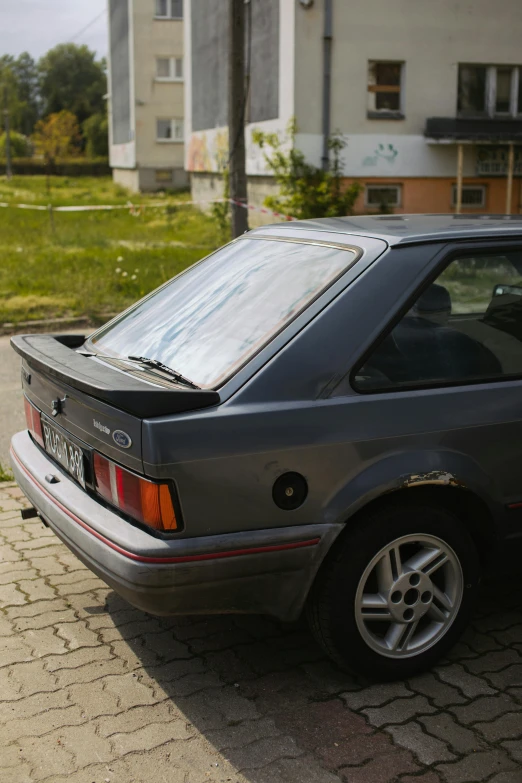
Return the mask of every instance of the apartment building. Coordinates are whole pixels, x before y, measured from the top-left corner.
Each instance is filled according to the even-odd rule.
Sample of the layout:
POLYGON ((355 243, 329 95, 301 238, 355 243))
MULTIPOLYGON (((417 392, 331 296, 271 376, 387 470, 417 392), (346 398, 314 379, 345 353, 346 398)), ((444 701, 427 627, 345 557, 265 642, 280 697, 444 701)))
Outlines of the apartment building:
MULTIPOLYGON (((470 212, 517 213, 521 211, 522 155, 522 51, 520 47, 522 4, 517 0, 365 0, 250 0, 247 42, 250 82, 246 119, 247 169, 250 201, 258 204, 274 187, 262 152, 252 141, 253 127, 284 134, 290 118, 296 118, 298 132, 294 142, 316 166, 324 165, 326 140, 331 133, 340 132, 347 143, 343 153, 345 181, 357 180, 363 186, 356 212, 470 212)), ((227 156, 227 0, 186 0, 186 72, 185 95, 186 139, 185 160, 195 198, 208 198, 218 194, 220 184, 216 176, 227 156)))
POLYGON ((169 189, 185 186, 188 181, 184 166, 184 63, 183 0, 108 0, 109 38, 109 93, 110 163, 115 181, 134 191, 169 189))

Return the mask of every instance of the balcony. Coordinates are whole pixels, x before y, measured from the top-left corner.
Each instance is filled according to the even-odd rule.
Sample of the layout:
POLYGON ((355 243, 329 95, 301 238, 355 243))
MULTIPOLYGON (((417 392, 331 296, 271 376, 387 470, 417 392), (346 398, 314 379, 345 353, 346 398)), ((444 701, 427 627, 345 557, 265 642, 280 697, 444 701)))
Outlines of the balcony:
POLYGON ((522 119, 500 118, 493 118, 485 117, 481 118, 437 117, 427 118, 424 134, 427 139, 437 141, 455 142, 498 143, 522 142, 522 119))

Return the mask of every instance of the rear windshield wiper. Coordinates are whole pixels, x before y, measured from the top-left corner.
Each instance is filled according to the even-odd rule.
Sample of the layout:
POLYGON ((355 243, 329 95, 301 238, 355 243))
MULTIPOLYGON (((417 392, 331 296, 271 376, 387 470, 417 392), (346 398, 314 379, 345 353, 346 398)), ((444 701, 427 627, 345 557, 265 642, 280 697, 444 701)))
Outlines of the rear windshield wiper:
POLYGON ((170 376, 174 380, 193 389, 200 389, 200 387, 179 373, 162 363, 158 360, 145 357, 129 356, 125 360, 140 363, 151 368, 156 369, 170 376))

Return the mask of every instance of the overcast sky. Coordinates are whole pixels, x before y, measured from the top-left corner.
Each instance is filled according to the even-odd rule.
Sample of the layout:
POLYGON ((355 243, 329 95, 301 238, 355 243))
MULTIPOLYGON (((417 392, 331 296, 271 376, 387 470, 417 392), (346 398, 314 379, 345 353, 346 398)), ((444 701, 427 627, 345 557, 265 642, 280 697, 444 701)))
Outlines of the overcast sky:
POLYGON ((107 54, 107 31, 106 10, 107 0, 0 0, 0 55, 5 54, 19 55, 22 51, 27 51, 36 59, 58 43, 73 41, 79 44, 85 44, 97 52, 99 58, 107 54), (81 31, 92 22, 86 31, 81 31))

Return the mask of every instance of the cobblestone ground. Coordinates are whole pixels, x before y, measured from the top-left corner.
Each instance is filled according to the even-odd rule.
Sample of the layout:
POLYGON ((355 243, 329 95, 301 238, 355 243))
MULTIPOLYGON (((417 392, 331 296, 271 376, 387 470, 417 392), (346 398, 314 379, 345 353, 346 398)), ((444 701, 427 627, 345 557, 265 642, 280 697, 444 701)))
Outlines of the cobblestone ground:
POLYGON ((287 628, 266 619, 254 617, 156 619, 130 607, 85 568, 37 519, 22 523, 20 491, 13 485, 2 485, 0 497, 0 782, 9 783, 44 781, 75 783, 310 783, 522 783, 522 582, 514 577, 486 586, 480 608, 462 641, 435 671, 398 684, 371 685, 342 673, 326 660, 303 626, 287 628))

